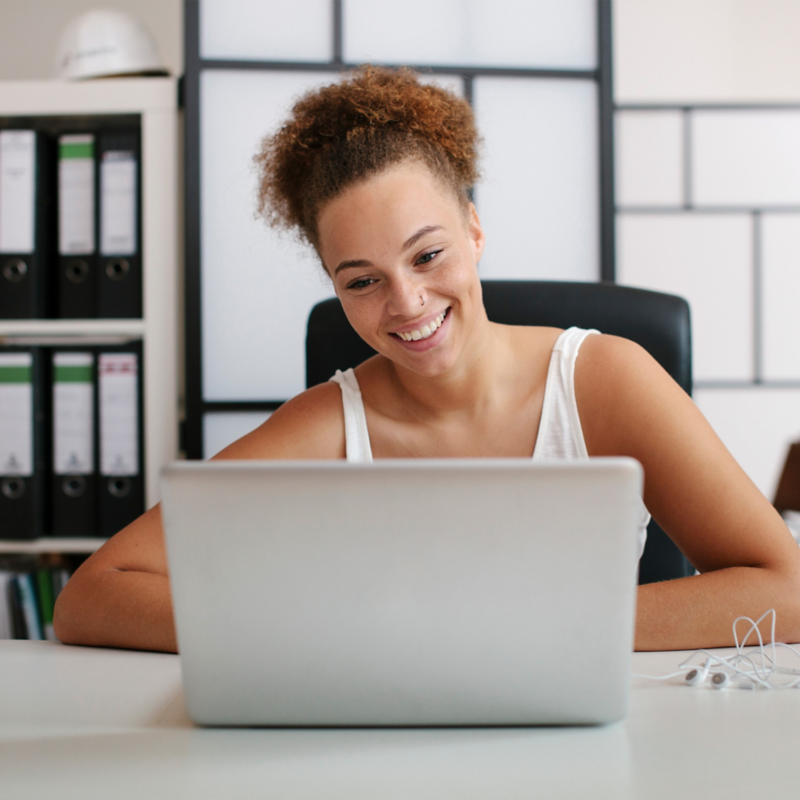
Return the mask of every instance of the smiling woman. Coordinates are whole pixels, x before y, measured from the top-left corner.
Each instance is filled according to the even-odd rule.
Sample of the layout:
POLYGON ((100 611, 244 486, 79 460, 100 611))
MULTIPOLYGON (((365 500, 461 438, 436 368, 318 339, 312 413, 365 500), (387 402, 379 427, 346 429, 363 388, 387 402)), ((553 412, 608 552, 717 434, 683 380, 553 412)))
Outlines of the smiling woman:
MULTIPOLYGON (((412 72, 364 68, 299 100, 283 129, 265 141, 256 159, 261 171, 260 210, 269 223, 297 230, 315 250, 355 331, 378 352, 373 358, 286 402, 266 423, 222 452, 218 458, 370 460, 406 457, 503 457, 583 459, 593 456, 629 456, 640 460, 647 476, 640 521, 641 549, 650 511, 698 570, 698 576, 639 587, 635 641, 638 649, 684 649, 731 644, 731 620, 739 614, 757 618, 768 608, 776 608, 780 639, 800 640, 800 552, 779 516, 734 461, 688 397, 646 352, 631 342, 585 330, 506 326, 489 322, 483 304, 478 269, 486 238, 468 190, 477 177, 478 137, 468 103, 439 88, 419 83, 412 72)), ((59 598, 54 622, 57 635, 65 642, 172 650, 176 647, 160 513, 157 506, 111 539, 79 569, 59 598)))

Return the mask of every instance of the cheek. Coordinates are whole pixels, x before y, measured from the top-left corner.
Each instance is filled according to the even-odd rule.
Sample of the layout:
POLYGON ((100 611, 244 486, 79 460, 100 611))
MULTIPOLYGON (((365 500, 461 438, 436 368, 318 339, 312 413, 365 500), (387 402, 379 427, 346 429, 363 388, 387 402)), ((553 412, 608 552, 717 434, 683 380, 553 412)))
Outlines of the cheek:
POLYGON ((343 309, 348 320, 355 331, 363 338, 369 340, 370 334, 375 328, 379 320, 379 316, 374 305, 362 302, 358 303, 344 301, 342 304, 343 309))
POLYGON ((440 276, 439 287, 442 293, 474 299, 480 296, 480 281, 476 269, 464 262, 448 265, 442 272, 440 276))

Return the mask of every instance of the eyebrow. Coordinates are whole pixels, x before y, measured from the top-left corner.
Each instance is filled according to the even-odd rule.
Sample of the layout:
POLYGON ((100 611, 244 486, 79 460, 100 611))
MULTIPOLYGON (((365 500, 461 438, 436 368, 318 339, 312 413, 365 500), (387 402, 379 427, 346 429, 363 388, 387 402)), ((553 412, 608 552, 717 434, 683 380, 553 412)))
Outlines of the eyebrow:
POLYGON ((410 237, 404 244, 402 250, 405 251, 414 246, 421 238, 430 233, 442 229, 442 226, 438 225, 433 225, 431 226, 427 226, 422 228, 410 237))
MULTIPOLYGON (((442 225, 433 225, 423 227, 411 236, 402 246, 402 252, 404 252, 412 247, 422 238, 428 234, 442 229, 442 225)), ((350 260, 341 262, 334 270, 334 275, 345 269, 367 267, 372 266, 371 262, 361 259, 356 260, 350 260)))

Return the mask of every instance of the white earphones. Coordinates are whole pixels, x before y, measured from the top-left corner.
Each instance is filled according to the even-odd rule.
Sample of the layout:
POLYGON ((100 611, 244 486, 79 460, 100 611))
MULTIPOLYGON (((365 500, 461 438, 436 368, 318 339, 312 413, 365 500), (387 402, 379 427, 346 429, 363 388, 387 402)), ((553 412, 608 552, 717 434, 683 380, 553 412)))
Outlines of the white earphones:
POLYGON ((800 683, 800 669, 777 666, 776 651, 778 647, 787 649, 800 658, 800 652, 789 645, 775 641, 776 611, 771 608, 755 621, 744 615, 733 621, 733 633, 736 651, 732 656, 722 656, 703 649, 696 651, 678 666, 678 671, 664 676, 654 676, 636 675, 632 676, 657 680, 666 680, 683 674, 687 686, 697 686, 705 682, 707 678, 714 689, 723 689, 731 684, 731 680, 738 677, 737 686, 742 689, 751 690, 758 687, 782 689, 797 687, 800 683), (758 626, 771 615, 771 640, 765 644, 758 626), (758 640, 758 648, 750 652, 744 650, 748 640, 753 633, 758 640), (740 643, 737 628, 739 622, 750 623, 746 634, 740 643), (696 667, 690 663, 699 655, 705 655, 705 661, 696 667), (794 677, 786 682, 775 681, 775 675, 789 675, 794 677))

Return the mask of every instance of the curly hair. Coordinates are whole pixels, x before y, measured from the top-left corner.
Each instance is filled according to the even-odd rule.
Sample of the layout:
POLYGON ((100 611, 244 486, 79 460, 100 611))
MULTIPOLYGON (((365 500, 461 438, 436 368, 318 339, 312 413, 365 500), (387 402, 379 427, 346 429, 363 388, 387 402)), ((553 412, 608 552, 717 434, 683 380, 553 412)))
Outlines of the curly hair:
POLYGON ((322 206, 349 186, 406 160, 424 163, 452 189, 459 201, 467 205, 469 189, 478 178, 478 135, 472 110, 466 101, 437 86, 419 82, 415 73, 407 68, 395 70, 367 65, 346 75, 343 80, 308 93, 297 101, 287 122, 272 136, 267 136, 254 160, 259 171, 258 212, 273 227, 294 228, 318 250, 317 215, 322 206))

